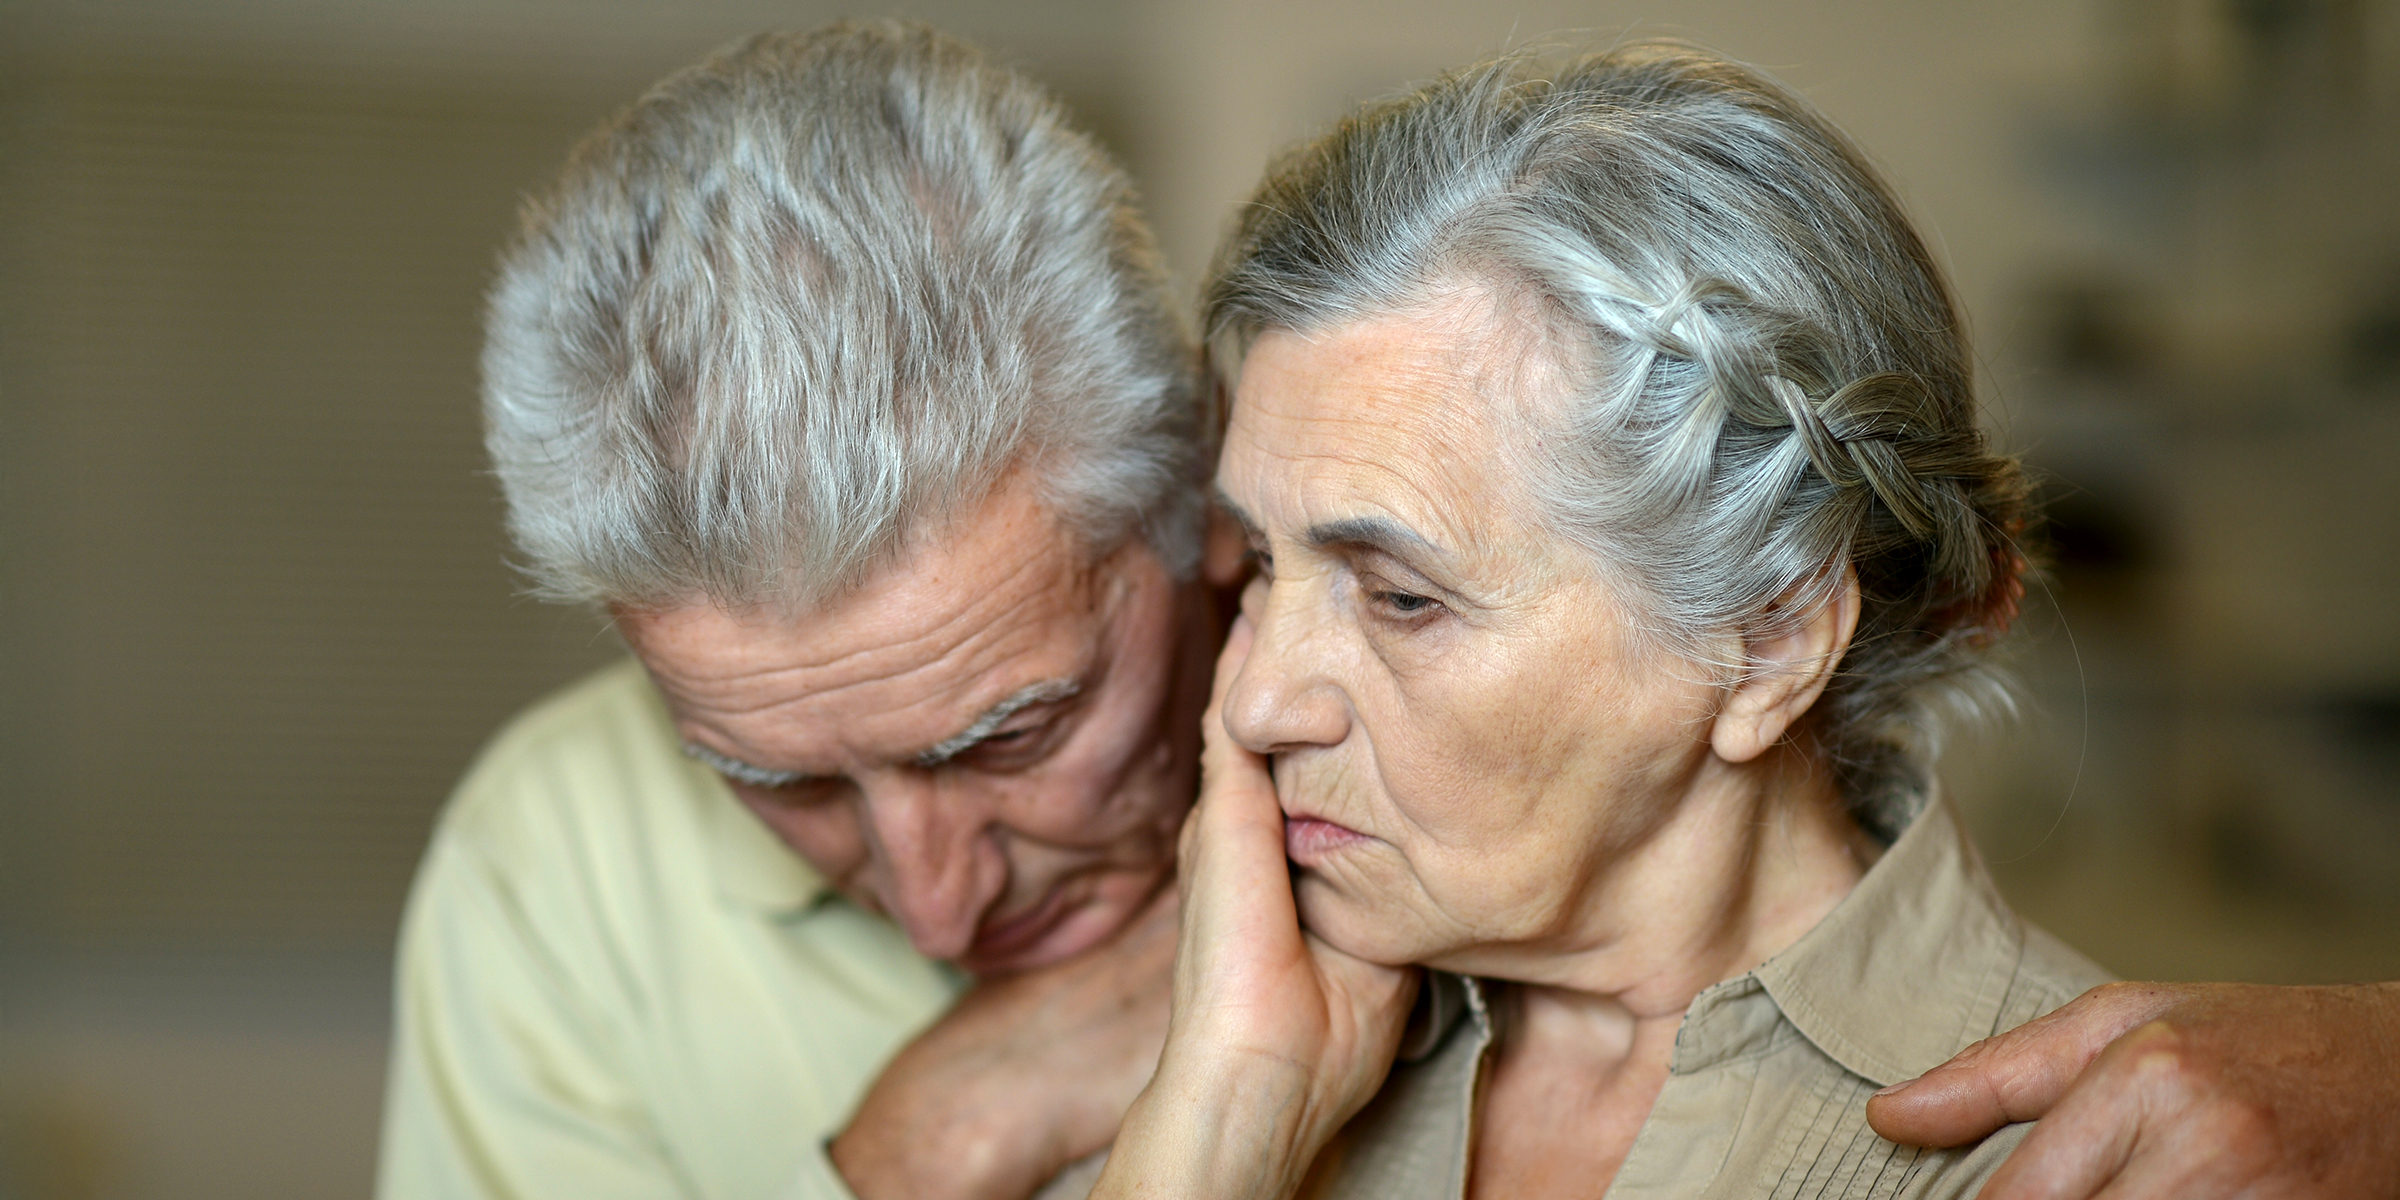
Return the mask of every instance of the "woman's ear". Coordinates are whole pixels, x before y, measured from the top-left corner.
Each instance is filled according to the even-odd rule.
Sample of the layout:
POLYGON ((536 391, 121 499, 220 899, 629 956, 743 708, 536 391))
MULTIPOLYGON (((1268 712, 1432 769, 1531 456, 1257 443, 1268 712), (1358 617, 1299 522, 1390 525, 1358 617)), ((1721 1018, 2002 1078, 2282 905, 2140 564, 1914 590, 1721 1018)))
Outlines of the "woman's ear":
POLYGON ((1838 587, 1799 624, 1778 636, 1746 642, 1748 670, 1724 701, 1712 729, 1712 747, 1718 758, 1735 763, 1751 761, 1776 743, 1818 699, 1835 672, 1855 630, 1860 610, 1859 584, 1854 570, 1845 562, 1838 587))
POLYGON ((1216 503, 1207 505, 1207 512, 1201 563, 1203 577, 1212 587, 1229 590, 1243 582, 1247 561, 1248 543, 1238 523, 1216 503))

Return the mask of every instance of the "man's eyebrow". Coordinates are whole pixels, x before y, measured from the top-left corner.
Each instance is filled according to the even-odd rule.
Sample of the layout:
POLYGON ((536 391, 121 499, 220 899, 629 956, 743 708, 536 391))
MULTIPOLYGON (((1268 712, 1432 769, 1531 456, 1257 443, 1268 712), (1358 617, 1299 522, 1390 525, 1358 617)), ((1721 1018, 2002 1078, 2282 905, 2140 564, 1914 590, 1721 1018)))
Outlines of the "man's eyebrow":
POLYGON ((1032 684, 991 707, 961 732, 940 742, 915 756, 916 765, 929 768, 941 765, 991 736, 1000 724, 1016 713, 1033 705, 1061 700, 1074 696, 1082 689, 1075 680, 1055 679, 1032 684))
POLYGON ((687 740, 681 744, 684 755, 720 773, 728 778, 747 785, 770 788, 786 787, 811 777, 802 772, 764 768, 730 757, 698 743, 687 740))

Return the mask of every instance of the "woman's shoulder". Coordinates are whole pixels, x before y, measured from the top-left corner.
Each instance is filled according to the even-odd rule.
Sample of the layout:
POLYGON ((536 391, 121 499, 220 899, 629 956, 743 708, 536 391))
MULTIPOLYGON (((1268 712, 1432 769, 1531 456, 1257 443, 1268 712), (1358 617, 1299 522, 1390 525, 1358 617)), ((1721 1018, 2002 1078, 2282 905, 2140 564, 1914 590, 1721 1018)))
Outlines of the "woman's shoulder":
POLYGON ((2017 970, 1999 1011, 1992 1034, 1999 1034, 2060 1007, 2093 987, 2116 980, 2116 976, 2047 931, 2027 921, 2017 970))
MULTIPOLYGON (((2114 975, 2047 931, 2027 921, 2017 968, 1989 1035, 1999 1034, 2062 1006, 2090 988, 2114 980, 2114 975)), ((2030 1122, 2005 1126, 1977 1143, 1944 1150, 1903 1151, 1917 1156, 1898 1195, 1915 1200, 1972 1200, 2034 1127, 2030 1122)))

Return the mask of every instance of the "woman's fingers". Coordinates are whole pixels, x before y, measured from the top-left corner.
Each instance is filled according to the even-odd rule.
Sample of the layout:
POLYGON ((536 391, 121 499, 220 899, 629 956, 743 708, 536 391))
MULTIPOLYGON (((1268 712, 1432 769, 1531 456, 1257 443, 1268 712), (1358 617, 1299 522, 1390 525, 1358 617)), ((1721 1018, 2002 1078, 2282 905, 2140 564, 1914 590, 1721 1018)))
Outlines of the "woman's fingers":
MULTIPOLYGON (((1255 638, 1255 625, 1249 612, 1250 605, 1245 603, 1243 611, 1237 615, 1228 631, 1226 641, 1220 652, 1216 673, 1212 680, 1211 713, 1220 711, 1232 681, 1239 673, 1247 658, 1255 638)), ((1208 730, 1212 733, 1222 732, 1213 721, 1208 730)))
POLYGON ((1390 968, 1348 955, 1312 935, 1303 935, 1311 956, 1329 985, 1329 992, 1346 1002, 1359 1049, 1353 1069, 1365 1073, 1351 1084, 1362 1100, 1378 1087, 1387 1072, 1421 983, 1421 972, 1413 968, 1390 968))
POLYGON ((1283 818, 1267 760, 1236 742, 1223 726, 1222 709, 1232 679, 1238 675, 1254 641, 1254 628, 1246 617, 1236 617, 1219 658, 1210 704, 1203 717, 1202 794, 1182 836, 1182 870, 1187 902, 1193 889, 1204 880, 1223 884, 1211 893, 1267 904, 1266 916, 1289 919, 1296 943, 1298 918, 1292 913, 1287 866, 1283 848, 1283 818))
POLYGON ((1181 930, 1175 974, 1174 1012, 1158 1071, 1128 1115, 1096 1195, 1288 1195, 1299 1186, 1320 1149, 1382 1083, 1414 997, 1415 970, 1386 968, 1349 956, 1302 931, 1284 845, 1284 820, 1268 761, 1232 738, 1221 721, 1225 699, 1253 647, 1253 623, 1237 617, 1221 655, 1204 726, 1202 791, 1180 841, 1181 930))
POLYGON ((1224 698, 1252 649, 1254 626, 1246 615, 1235 620, 1220 660, 1206 725, 1202 800, 1186 828, 1184 848, 1185 942, 1178 977, 1178 1000, 1194 1019, 1213 1021, 1211 1037, 1300 1063, 1325 1090, 1323 1101, 1339 1109, 1361 1100, 1381 1081, 1414 994, 1415 972, 1357 960, 1303 932, 1295 905, 1284 843, 1284 819, 1268 760, 1234 740, 1221 719, 1224 698))
POLYGON ((1203 793, 1183 832, 1181 874, 1184 891, 1184 953, 1178 965, 1178 1000, 1188 1005, 1246 1005, 1274 986, 1266 975, 1298 970, 1307 958, 1293 905, 1283 844, 1282 815, 1266 760, 1234 741, 1224 729, 1220 713, 1229 682, 1239 671, 1253 640, 1249 621, 1237 618, 1221 653, 1210 706, 1204 717, 1203 793))

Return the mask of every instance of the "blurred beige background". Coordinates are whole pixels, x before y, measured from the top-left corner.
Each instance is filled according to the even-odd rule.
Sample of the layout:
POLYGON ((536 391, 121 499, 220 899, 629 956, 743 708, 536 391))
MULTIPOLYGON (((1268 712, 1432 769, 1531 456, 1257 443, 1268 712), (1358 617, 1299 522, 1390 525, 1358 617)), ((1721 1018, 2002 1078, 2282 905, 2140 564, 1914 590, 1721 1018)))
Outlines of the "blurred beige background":
POLYGON ((622 0, 228 0, 220 3, 0 3, 0 1199, 364 1196, 370 1175, 388 1015, 388 952, 409 873, 448 784, 505 715, 618 650, 594 619, 521 600, 504 561, 474 410, 479 294, 520 195, 552 173, 572 138, 656 77, 739 32, 850 15, 919 15, 1010 55, 1056 85, 1135 171, 1186 286, 1268 153, 1359 99, 1497 47, 1560 30, 1691 36, 1770 68, 1817 100, 1883 163, 1950 264, 1974 321, 1995 428, 2046 474, 2062 551, 2052 590, 2029 601, 2023 717, 1952 748, 1947 768, 2007 889, 2025 912, 2127 975, 2299 980, 2400 976, 2400 466, 2400 4, 2389 0, 1844 0, 1488 0, 927 3, 893 8, 742 0, 657 6, 622 0))

